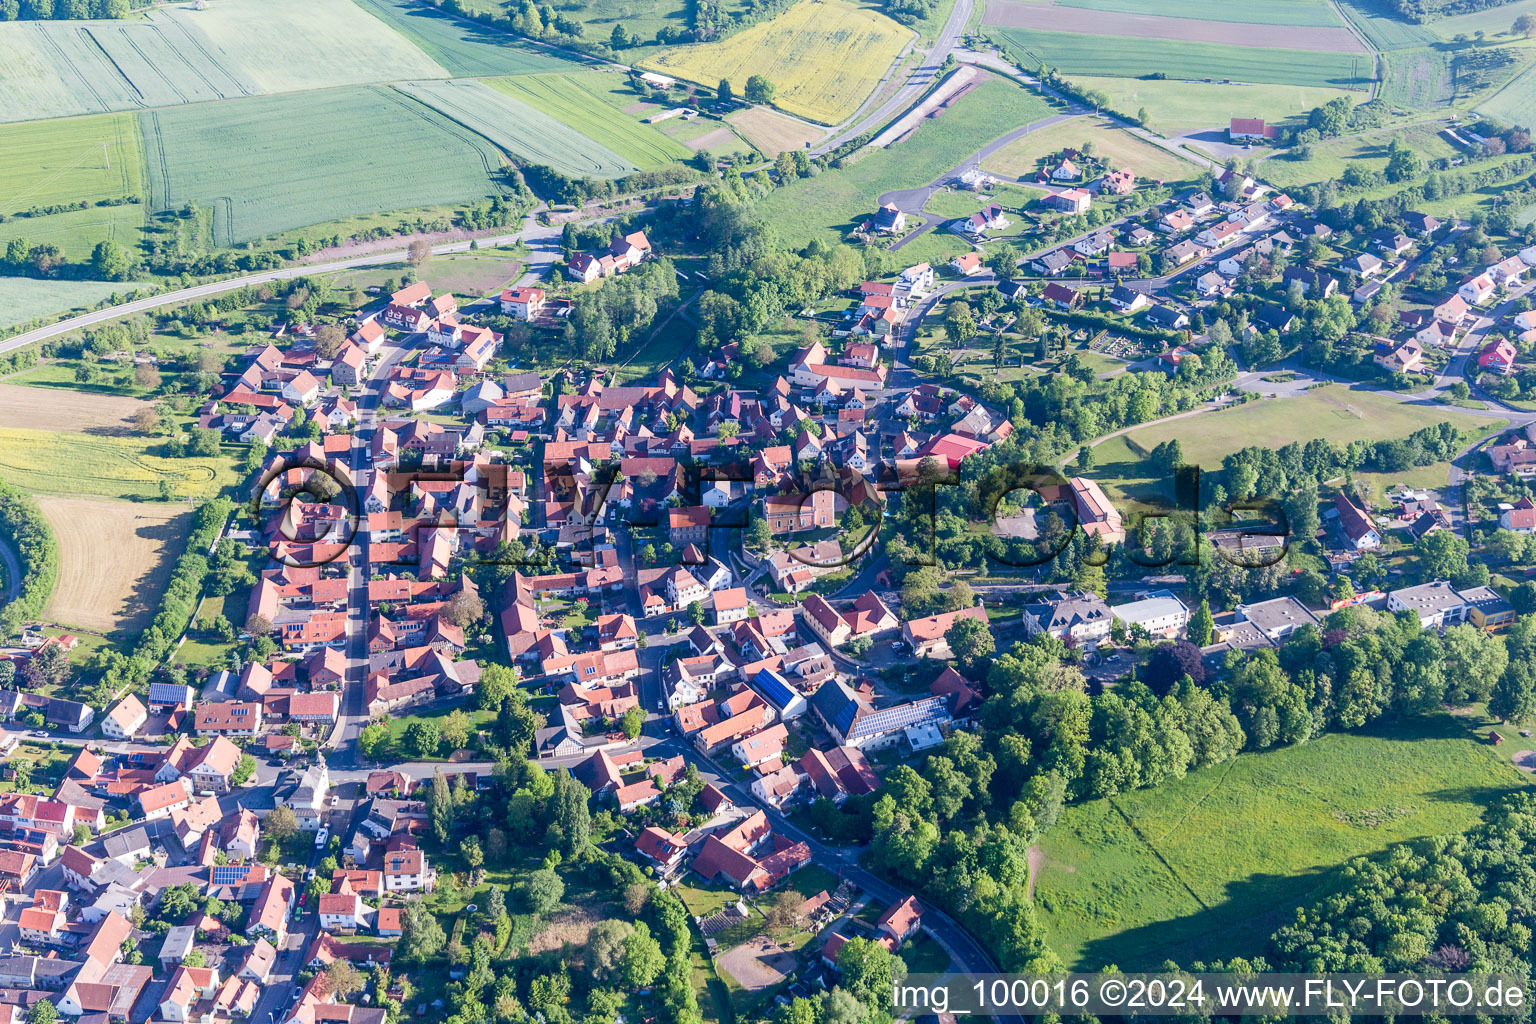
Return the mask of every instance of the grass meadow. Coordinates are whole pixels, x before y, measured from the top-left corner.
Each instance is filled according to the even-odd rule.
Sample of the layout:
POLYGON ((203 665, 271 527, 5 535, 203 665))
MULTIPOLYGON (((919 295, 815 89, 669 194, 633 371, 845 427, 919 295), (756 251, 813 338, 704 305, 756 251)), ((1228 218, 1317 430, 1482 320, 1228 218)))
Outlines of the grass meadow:
POLYGON ((1263 160, 1261 167, 1265 180, 1283 188, 1294 188, 1302 185, 1342 177, 1348 163, 1359 163, 1378 171, 1383 170, 1388 162, 1387 147, 1393 139, 1402 139, 1427 161, 1442 157, 1453 158, 1459 155, 1458 151, 1438 134, 1435 124, 1388 130, 1324 142, 1313 147, 1311 157, 1305 160, 1295 160, 1283 155, 1263 160))
POLYGON ((1260 48, 1154 38, 1120 39, 1088 34, 993 27, 988 32, 1003 48, 1005 55, 1029 70, 1044 64, 1070 76, 1135 77, 1159 72, 1178 78, 1203 78, 1283 85, 1364 88, 1374 73, 1370 55, 1318 51, 1260 48))
POLYGON ((1516 123, 1528 128, 1536 128, 1536 65, 1533 65, 1490 97, 1477 104, 1478 112, 1506 121, 1516 123))
POLYGON ((1056 6, 1099 11, 1182 18, 1194 20, 1254 24, 1270 26, 1338 27, 1339 20, 1326 0, 1244 0, 1240 3, 1232 3, 1227 0, 1057 0, 1056 6))
POLYGON ((1196 165, 1139 138, 1122 129, 1114 128, 1099 119, 1084 117, 1054 124, 1030 133, 1010 143, 984 161, 984 169, 1008 177, 1032 177, 1040 160, 1067 147, 1081 149, 1085 143, 1092 143, 1094 155, 1108 159, 1115 168, 1130 166, 1140 179, 1180 180, 1196 176, 1200 170, 1196 165))
MULTIPOLYGON (((454 16, 429 5, 408 0, 357 0, 357 5, 415 45, 453 77, 477 77, 571 70, 580 65, 534 47, 508 34, 454 16)), ((394 74, 390 80, 401 80, 412 76, 394 74)))
POLYGON ((30 491, 124 499, 158 499, 160 481, 169 481, 175 497, 200 499, 216 496, 221 489, 239 481, 233 458, 169 458, 151 453, 157 442, 136 438, 109 437, 26 429, 0 428, 0 474, 9 482, 30 491))
POLYGON ((54 316, 90 307, 115 295, 126 296, 136 291, 133 282, 107 282, 76 280, 41 280, 30 278, 0 277, 0 331, 38 318, 54 316))
MULTIPOLYGON (((99 241, 112 240, 131 245, 137 241, 137 230, 144 224, 142 156, 141 138, 132 114, 109 115, 0 125, 0 213, 10 216, 0 227, 0 246, 19 236, 34 244, 45 242, 58 245, 69 257, 80 258, 99 241), (133 198, 133 203, 98 206, 32 217, 15 216, 31 209, 84 201, 92 204, 133 198)), ((6 322, 7 313, 0 313, 0 327, 6 322)))
POLYGON ((141 115, 148 157, 151 212, 174 210, 191 201, 213 211, 215 240, 223 245, 259 239, 282 231, 377 211, 399 210, 474 199, 496 192, 503 154, 486 139, 395 90, 376 86, 152 111, 141 115), (301 128, 305 152, 303 161, 293 159, 301 128))
POLYGON ((1316 899, 1349 858, 1378 853, 1394 842, 1464 830, 1477 821, 1488 802, 1528 784, 1523 775, 1473 735, 1466 722, 1444 715, 1381 725, 1356 734, 1333 734, 1297 747, 1248 755, 1159 787, 1069 807, 1043 839, 1035 892, 1051 945, 1073 969, 1090 970, 1112 962, 1124 970, 1153 969, 1168 957, 1186 964, 1199 959, 1261 954, 1269 934, 1286 922, 1293 908, 1316 899))
POLYGON ((803 179, 775 191, 761 201, 758 208, 790 244, 800 245, 815 237, 838 239, 875 210, 877 197, 888 190, 925 185, 986 144, 1021 124, 1047 116, 1052 109, 1038 96, 1009 81, 996 77, 981 84, 936 118, 924 120, 912 138, 871 153, 837 171, 803 179))
POLYGON ((693 154, 688 148, 632 115, 624 113, 613 101, 614 95, 627 96, 632 103, 635 97, 628 90, 615 94, 614 86, 624 81, 617 73, 595 72, 523 76, 489 80, 489 86, 573 129, 637 167, 648 168, 687 158, 693 154))
POLYGON ((803 0, 783 13, 722 41, 665 50, 640 62, 645 68, 713 87, 723 78, 729 78, 739 93, 751 75, 763 75, 776 87, 774 106, 817 123, 835 124, 852 114, 875 87, 913 36, 912 31, 874 10, 843 0, 803 0))
POLYGON ((636 165, 561 121, 481 81, 463 80, 446 82, 417 82, 397 87, 402 92, 488 140, 520 160, 547 165, 571 176, 619 177, 634 170, 636 165))
POLYGON ((752 107, 730 114, 727 119, 734 129, 751 144, 766 155, 772 157, 787 149, 800 149, 819 140, 825 134, 818 128, 763 107, 752 107))
POLYGON ((1276 124, 1344 94, 1358 100, 1358 94, 1343 90, 1313 85, 1255 85, 1149 80, 1133 78, 1074 75, 1072 81, 1083 88, 1101 91, 1109 95, 1112 108, 1134 114, 1141 108, 1147 108, 1151 127, 1161 134, 1174 135, 1218 126, 1225 130, 1231 116, 1259 117, 1276 124))

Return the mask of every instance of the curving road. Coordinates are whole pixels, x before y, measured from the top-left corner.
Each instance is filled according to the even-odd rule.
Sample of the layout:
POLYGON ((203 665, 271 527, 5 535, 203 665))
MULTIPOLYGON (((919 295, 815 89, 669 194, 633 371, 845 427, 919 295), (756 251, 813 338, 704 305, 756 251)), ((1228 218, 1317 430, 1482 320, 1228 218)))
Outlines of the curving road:
POLYGON ((4 564, 4 574, 3 581, 5 585, 3 600, 0 604, 8 604, 20 597, 22 572, 18 557, 5 540, 0 537, 0 563, 4 564))

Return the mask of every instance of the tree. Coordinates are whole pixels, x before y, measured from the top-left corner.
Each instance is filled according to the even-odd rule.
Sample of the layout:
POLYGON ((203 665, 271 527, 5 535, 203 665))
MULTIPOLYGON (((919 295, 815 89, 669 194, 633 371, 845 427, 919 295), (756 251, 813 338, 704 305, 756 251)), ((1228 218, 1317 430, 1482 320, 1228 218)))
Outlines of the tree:
POLYGON ((231 774, 230 779, 231 784, 237 786, 242 785, 254 776, 258 767, 256 759, 249 754, 243 754, 231 774))
POLYGON ((706 617, 706 613, 701 602, 695 601, 688 606, 687 613, 690 621, 697 625, 702 625, 706 617))
POLYGON ((380 759, 388 750, 390 743, 390 728, 382 722, 371 722, 360 731, 357 741, 358 750, 366 758, 370 760, 380 759))
POLYGON ((149 363, 140 363, 135 366, 134 377, 136 385, 146 391, 156 391, 162 386, 162 376, 156 365, 149 363))
POLYGON ((484 603, 476 592, 461 589, 452 596, 440 613, 443 619, 453 625, 462 628, 467 628, 481 620, 485 613, 484 603))
POLYGON ((606 919, 593 926, 588 934, 585 956, 585 965, 595 981, 600 983, 615 981, 620 973, 626 942, 633 929, 629 923, 613 919, 606 919))
POLYGON ((334 995, 339 1002, 345 1002, 349 997, 363 988, 365 983, 364 977, 350 961, 344 958, 340 958, 333 961, 325 967, 323 989, 334 995))
POLYGON ((270 839, 280 842, 294 836, 298 830, 298 824, 296 816, 292 810, 285 806, 277 806, 262 820, 262 833, 270 839))
POLYGON ((144 435, 152 435, 158 431, 161 421, 159 413, 151 406, 147 405, 136 410, 131 417, 132 425, 137 432, 144 435))
POLYGON ((440 771, 435 771, 428 796, 428 808, 435 834, 440 842, 446 842, 453 825, 455 806, 446 778, 440 771))
POLYGON ((977 328, 973 314, 967 303, 957 301, 951 303, 946 313, 945 328, 946 337, 953 345, 965 345, 976 336, 977 328))
POLYGON ((431 243, 424 239, 418 239, 412 241, 408 247, 408 262, 414 267, 422 265, 429 260, 432 255, 431 243))
POLYGON ((589 793, 586 787, 567 772, 557 772, 552 775, 554 790, 550 798, 551 818, 546 839, 564 855, 572 856, 586 847, 590 833, 590 815, 587 801, 589 793))
POLYGON ((245 631, 253 637, 265 636, 271 633, 274 627, 270 620, 258 614, 251 614, 245 622, 245 631))
POLYGON ((621 728, 627 738, 634 741, 641 734, 646 714, 636 705, 628 709, 624 714, 621 721, 621 728))
POLYGON ((1161 645, 1153 650, 1143 672, 1144 681, 1153 692, 1160 695, 1170 692, 1182 677, 1187 675, 1197 684, 1204 681, 1205 671, 1199 648, 1189 641, 1179 641, 1174 643, 1161 645))
POLYGON ((46 999, 40 999, 29 1008, 27 1015, 27 1024, 54 1024, 58 1017, 58 1013, 54 1003, 46 999))
POLYGON ((469 745, 472 727, 472 723, 469 717, 462 709, 457 708, 443 720, 441 728, 441 739, 446 742, 452 750, 462 750, 469 745))
POLYGON ((397 950, 401 958, 407 962, 423 962, 437 955, 446 946, 447 938, 435 915, 423 905, 417 904, 407 910, 401 936, 398 942, 397 950))
POLYGON ((60 645, 51 645, 36 651, 22 669, 22 675, 31 687, 54 686, 63 685, 69 674, 67 654, 60 645))
POLYGON ((720 102, 727 103, 733 101, 733 93, 730 81, 726 78, 722 78, 719 82, 717 88, 717 96, 720 102))
POLYGON ((436 756, 441 740, 441 730, 437 722, 429 719, 413 721, 406 729, 404 735, 406 749, 418 757, 436 756))
POLYGON ((345 342, 347 336, 343 328, 335 324, 326 324, 321 326, 315 331, 314 340, 314 352, 320 359, 329 360, 334 358, 338 354, 345 342))
POLYGON ((539 916, 546 916, 559 906, 564 895, 565 887, 563 882, 554 871, 547 869, 539 869, 528 873, 519 884, 518 893, 523 904, 529 912, 539 916))
POLYGON ((1208 599, 1202 599, 1200 606, 1191 617, 1186 632, 1187 639, 1194 645, 1202 648, 1208 646, 1213 642, 1214 632, 1214 621, 1208 599))
POLYGON ((988 623, 973 617, 957 620, 945 633, 945 639, 954 655, 966 671, 972 671, 988 663, 996 651, 996 644, 988 623))
POLYGON ((626 940, 621 968, 623 984, 630 990, 642 989, 652 984, 666 966, 666 959, 659 942, 651 933, 649 928, 644 922, 636 924, 626 940))
POLYGON ((799 893, 793 890, 781 890, 775 897, 765 917, 765 925, 769 934, 777 940, 781 940, 797 929, 800 923, 799 907, 802 901, 799 893))
POLYGON ((753 75, 748 78, 744 91, 745 97, 749 102, 766 104, 772 102, 775 92, 775 86, 767 79, 760 75, 753 75))
POLYGON ((1521 35, 1528 39, 1536 34, 1536 14, 1524 13, 1516 18, 1512 27, 1512 34, 1521 35))

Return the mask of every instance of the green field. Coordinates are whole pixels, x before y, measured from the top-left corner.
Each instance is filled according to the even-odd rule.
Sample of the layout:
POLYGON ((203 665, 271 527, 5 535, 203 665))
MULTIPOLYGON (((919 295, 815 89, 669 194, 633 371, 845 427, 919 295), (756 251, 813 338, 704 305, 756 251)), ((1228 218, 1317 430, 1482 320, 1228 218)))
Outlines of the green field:
POLYGON ((999 43, 1007 57, 1027 69, 1050 66, 1067 75, 1134 77, 1161 72, 1174 77, 1291 85, 1364 88, 1374 74, 1370 55, 1315 51, 1260 48, 1153 38, 1124 39, 1086 34, 993 27, 988 32, 999 43))
POLYGON ((223 0, 200 11, 189 5, 158 8, 132 21, 19 22, 0 24, 0 49, 8 58, 0 67, 0 122, 151 107, 414 78, 446 78, 449 72, 392 27, 345 0, 223 0))
MULTIPOLYGON (((411 42, 454 77, 477 77, 571 70, 578 65, 527 44, 510 35, 457 17, 415 0, 357 0, 357 6, 380 20, 411 42)), ((401 80, 413 77, 433 77, 396 74, 389 80, 401 80)))
POLYGON ((1436 20, 1426 27, 1444 39, 1451 39, 1458 34, 1472 35, 1481 30, 1492 36, 1510 33, 1515 19, 1524 14, 1536 14, 1536 0, 1516 0, 1483 10, 1436 20))
POLYGON ((1012 178, 1031 178, 1042 160, 1068 147, 1080 149, 1086 144, 1091 144, 1094 155, 1109 161, 1114 168, 1130 167, 1140 179, 1180 180, 1196 176, 1199 170, 1195 165, 1099 118, 1081 117, 1051 125, 1029 133, 1005 146, 985 161, 984 169, 1012 178))
POLYGON ((128 295, 135 290, 135 283, 64 280, 39 280, 30 278, 0 277, 0 330, 41 317, 49 317, 90 306, 115 295, 128 295))
POLYGON ((124 114, 0 125, 0 213, 11 218, 0 225, 0 245, 20 236, 33 244, 44 242, 58 244, 68 257, 81 258, 97 242, 108 238, 133 245, 144 219, 144 207, 138 203, 102 206, 31 217, 14 216, 27 210, 82 201, 93 203, 141 197, 143 188, 141 140, 134 117, 124 114))
POLYGON ((1477 105, 1477 112, 1531 128, 1536 127, 1536 66, 1532 66, 1492 96, 1477 105))
POLYGON ((1427 161, 1442 157, 1455 158, 1460 153, 1436 131, 1438 123, 1384 131, 1332 140, 1313 146, 1310 159, 1299 161, 1281 155, 1265 159, 1260 167, 1265 180, 1283 188, 1293 188, 1302 185, 1342 177, 1347 163, 1359 163, 1378 171, 1383 170, 1388 162, 1387 147, 1393 139, 1402 139, 1427 161))
POLYGON ((1112 108, 1133 114, 1143 106, 1149 111, 1151 128, 1162 134, 1170 135, 1219 126, 1224 129, 1232 116, 1260 117, 1273 124, 1302 113, 1344 94, 1358 101, 1359 94, 1317 86, 1251 85, 1226 85, 1215 83, 1146 80, 1118 77, 1073 76, 1073 82, 1083 88, 1101 91, 1110 97, 1112 108))
POLYGON ((1380 95, 1384 101, 1394 106, 1415 109, 1430 109, 1450 103, 1455 97, 1455 84, 1450 55, 1440 50, 1422 47, 1389 51, 1381 54, 1382 76, 1380 95))
POLYGON ((215 239, 222 245, 258 239, 282 231, 353 215, 469 200, 495 193, 502 155, 492 143, 391 88, 373 87, 174 108, 140 114, 148 155, 151 212, 177 209, 190 201, 213 211, 215 239), (301 140, 295 126, 302 126, 303 160, 294 157, 301 140))
POLYGON ((167 458, 152 453, 158 442, 147 440, 7 428, 0 428, 0 474, 9 482, 30 491, 131 499, 158 499, 160 481, 170 481, 176 497, 207 498, 239 480, 233 458, 167 458))
POLYGON ((1292 398, 1254 400, 1229 411, 1215 412, 1132 431, 1129 436, 1135 444, 1148 450, 1165 440, 1179 438, 1187 463, 1210 469, 1218 467, 1225 456, 1247 446, 1278 447, 1290 442, 1324 438, 1341 444, 1357 439, 1368 442, 1405 437, 1417 429, 1447 421, 1463 429, 1485 428, 1491 430, 1502 421, 1440 406, 1403 403, 1390 394, 1349 389, 1341 385, 1329 385, 1292 398))
POLYGON ((1036 882, 1036 900, 1047 926, 1049 944, 1073 970, 1093 970, 1112 962, 1124 970, 1155 969, 1168 957, 1185 964, 1198 959, 1262 954, 1269 935, 1336 878, 1343 862, 1408 839, 1460 831, 1479 820, 1484 805, 1525 785, 1524 776, 1471 734, 1463 721, 1441 716, 1374 728, 1362 734, 1333 734, 1297 747, 1242 757, 1152 789, 1069 807, 1040 843, 1044 863, 1036 882))
POLYGON ((814 237, 839 239, 875 210, 877 197, 888 190, 927 184, 988 143, 1021 124, 1048 116, 1052 109, 1036 95, 1008 81, 996 77, 983 83, 938 117, 924 120, 912 138, 875 152, 838 171, 799 180, 766 196, 757 207, 789 244, 800 245, 814 237))
POLYGON ((1384 0, 1339 0, 1340 9, 1355 28, 1363 34, 1374 49, 1384 51, 1428 46, 1439 41, 1438 37, 1425 27, 1399 18, 1388 8, 1384 0))
POLYGON ((1240 3, 1233 3, 1228 0, 1057 0, 1055 6, 1102 11, 1209 21, 1270 25, 1336 27, 1339 21, 1332 8, 1323 0, 1244 0, 1240 3))
POLYGON ((570 176, 619 177, 636 169, 636 165, 558 120, 480 81, 415 82, 397 88, 461 125, 490 140, 523 163, 548 165, 570 176))
POLYGON ((615 91, 624 81, 623 75, 611 72, 524 76, 489 80, 488 85, 570 127, 637 167, 652 167, 688 158, 692 151, 632 115, 623 112, 611 97, 628 97, 628 103, 638 99, 626 89, 615 91))

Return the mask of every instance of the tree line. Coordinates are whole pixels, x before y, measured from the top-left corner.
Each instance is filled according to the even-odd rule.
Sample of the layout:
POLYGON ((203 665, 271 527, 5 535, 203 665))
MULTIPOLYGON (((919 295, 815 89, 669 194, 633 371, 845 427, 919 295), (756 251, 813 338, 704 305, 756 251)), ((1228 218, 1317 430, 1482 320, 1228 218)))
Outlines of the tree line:
MULTIPOLYGON (((58 553, 56 537, 38 505, 26 492, 0 481, 0 537, 8 544, 21 567, 20 580, 3 580, 18 592, 16 597, 0 609, 0 637, 15 637, 24 623, 41 615, 57 583, 58 553)), ((0 578, 9 574, 0 572, 0 578)))

